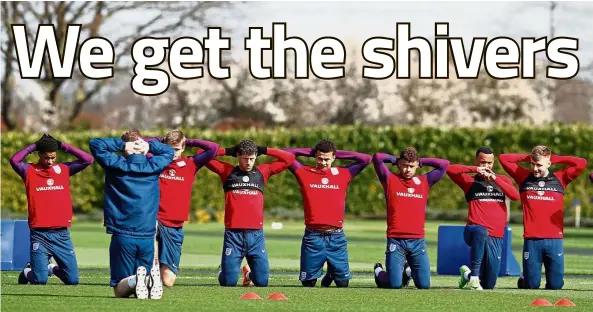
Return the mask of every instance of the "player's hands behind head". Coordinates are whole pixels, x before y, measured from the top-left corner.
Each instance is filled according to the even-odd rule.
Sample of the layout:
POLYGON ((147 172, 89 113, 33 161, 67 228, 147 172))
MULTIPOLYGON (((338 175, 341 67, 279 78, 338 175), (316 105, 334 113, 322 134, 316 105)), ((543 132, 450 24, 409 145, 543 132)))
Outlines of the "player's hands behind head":
POLYGON ((229 148, 225 148, 225 155, 228 156, 237 157, 238 149, 237 145, 235 145, 229 148))
POLYGON ((128 154, 140 154, 145 155, 148 153, 149 149, 149 144, 141 138, 139 138, 135 141, 131 142, 126 142, 125 144, 124 151, 128 154))

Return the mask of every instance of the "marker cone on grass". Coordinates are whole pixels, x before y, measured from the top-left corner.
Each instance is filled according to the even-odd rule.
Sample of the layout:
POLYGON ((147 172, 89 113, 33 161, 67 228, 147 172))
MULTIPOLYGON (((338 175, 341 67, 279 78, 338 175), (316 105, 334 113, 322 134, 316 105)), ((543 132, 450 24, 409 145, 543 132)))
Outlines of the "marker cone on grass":
POLYGON ((555 306, 577 306, 574 303, 567 298, 566 298, 558 300, 555 304, 555 306))
POLYGON ((288 298, 282 293, 277 292, 269 295, 268 298, 270 300, 288 300, 288 298))
POLYGON ((257 294, 253 292, 248 292, 244 294, 241 297, 242 300, 261 300, 262 298, 257 294))
POLYGON ((548 300, 541 298, 537 298, 539 299, 535 299, 531 304, 531 306, 553 306, 548 300))

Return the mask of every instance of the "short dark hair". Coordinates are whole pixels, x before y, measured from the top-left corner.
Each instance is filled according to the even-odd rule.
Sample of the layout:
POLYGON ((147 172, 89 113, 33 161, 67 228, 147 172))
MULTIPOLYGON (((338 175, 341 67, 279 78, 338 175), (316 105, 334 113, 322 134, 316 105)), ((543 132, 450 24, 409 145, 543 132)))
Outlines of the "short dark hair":
POLYGON ((476 159, 478 157, 480 153, 489 154, 494 154, 494 150, 491 148, 487 146, 483 146, 479 148, 478 148, 475 155, 476 159))
POLYGON ((318 151, 323 153, 327 153, 332 152, 334 156, 335 155, 337 150, 335 143, 329 140, 325 139, 319 141, 313 149, 314 155, 318 151))
POLYGON ((121 139, 125 142, 133 142, 142 137, 140 130, 136 129, 131 129, 123 134, 122 133, 121 139))
POLYGON ((257 154, 258 151, 257 146, 252 140, 241 140, 237 145, 237 154, 240 155, 250 155, 257 154))
POLYGON ((58 151, 59 148, 58 143, 55 139, 47 137, 46 137, 39 139, 36 143, 36 148, 38 152, 54 152, 58 151))
POLYGON ((399 159, 405 160, 409 162, 413 162, 418 161, 419 158, 417 150, 413 147, 406 147, 400 152, 399 159))

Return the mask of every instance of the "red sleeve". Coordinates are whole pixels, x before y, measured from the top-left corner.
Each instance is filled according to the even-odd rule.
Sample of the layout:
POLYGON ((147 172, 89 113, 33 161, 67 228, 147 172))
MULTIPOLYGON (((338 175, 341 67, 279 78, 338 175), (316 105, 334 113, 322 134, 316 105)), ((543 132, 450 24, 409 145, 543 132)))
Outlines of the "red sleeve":
POLYGON ((518 190, 513 184, 509 177, 508 177, 504 175, 496 175, 496 179, 495 182, 502 190, 506 196, 510 199, 514 201, 518 200, 520 198, 520 194, 518 190))
POLYGON ((475 181, 474 177, 469 175, 469 173, 477 173, 477 167, 473 166, 457 165, 451 165, 447 170, 447 174, 451 179, 455 183, 466 193, 474 182, 475 181))
POLYGON ((264 182, 267 183, 267 179, 272 176, 281 172, 288 168, 293 162, 296 158, 295 154, 278 149, 272 148, 268 148, 266 155, 274 157, 278 159, 278 161, 263 164, 258 166, 258 169, 262 174, 264 178, 264 182))
POLYGON ((558 177, 565 187, 571 182, 579 176, 584 170, 587 164, 587 160, 579 157, 566 156, 552 155, 550 161, 551 159, 552 164, 559 164, 568 165, 569 167, 565 169, 553 173, 558 177))
POLYGON ((525 168, 518 165, 518 163, 523 162, 530 162, 532 157, 528 154, 501 154, 498 158, 504 170, 514 179, 517 184, 521 184, 531 173, 531 171, 525 168))

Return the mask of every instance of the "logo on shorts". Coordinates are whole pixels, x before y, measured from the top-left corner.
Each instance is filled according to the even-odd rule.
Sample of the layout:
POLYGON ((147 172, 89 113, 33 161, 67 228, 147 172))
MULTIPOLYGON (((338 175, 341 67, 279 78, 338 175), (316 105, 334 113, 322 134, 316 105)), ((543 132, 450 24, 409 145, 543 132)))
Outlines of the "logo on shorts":
POLYGON ((245 182, 249 182, 249 177, 247 176, 243 176, 242 181, 245 182))
POLYGON ((47 184, 48 186, 52 186, 54 184, 54 180, 50 178, 50 179, 47 180, 47 184))
POLYGON ((390 244, 389 246, 389 250, 390 252, 394 252, 396 250, 397 246, 394 244, 390 244))
POLYGON ((489 185, 487 187, 487 191, 489 192, 493 192, 494 189, 493 186, 489 185))
POLYGON ((174 169, 170 169, 169 171, 169 175, 171 176, 175 176, 176 175, 176 171, 174 169))
POLYGON ((301 280, 305 280, 306 278, 306 272, 304 271, 302 271, 300 275, 301 280))
POLYGON ((322 178, 321 183, 325 185, 327 185, 329 182, 330 181, 326 178, 322 178))
POLYGON ((408 188, 408 192, 410 193, 414 193, 415 189, 413 188, 408 188))
POLYGON ((545 185, 545 181, 539 181, 538 184, 539 187, 544 187, 545 185))
POLYGON ((416 185, 420 185, 421 183, 420 179, 417 177, 413 177, 412 181, 413 179, 413 181, 416 185))
POLYGON ((529 252, 524 252, 524 259, 527 260, 529 259, 529 252))
POLYGON ((225 253, 226 256, 230 256, 232 251, 232 248, 226 248, 225 253))
POLYGON ((33 251, 37 251, 39 248, 39 243, 33 243, 32 245, 32 249, 33 251))

